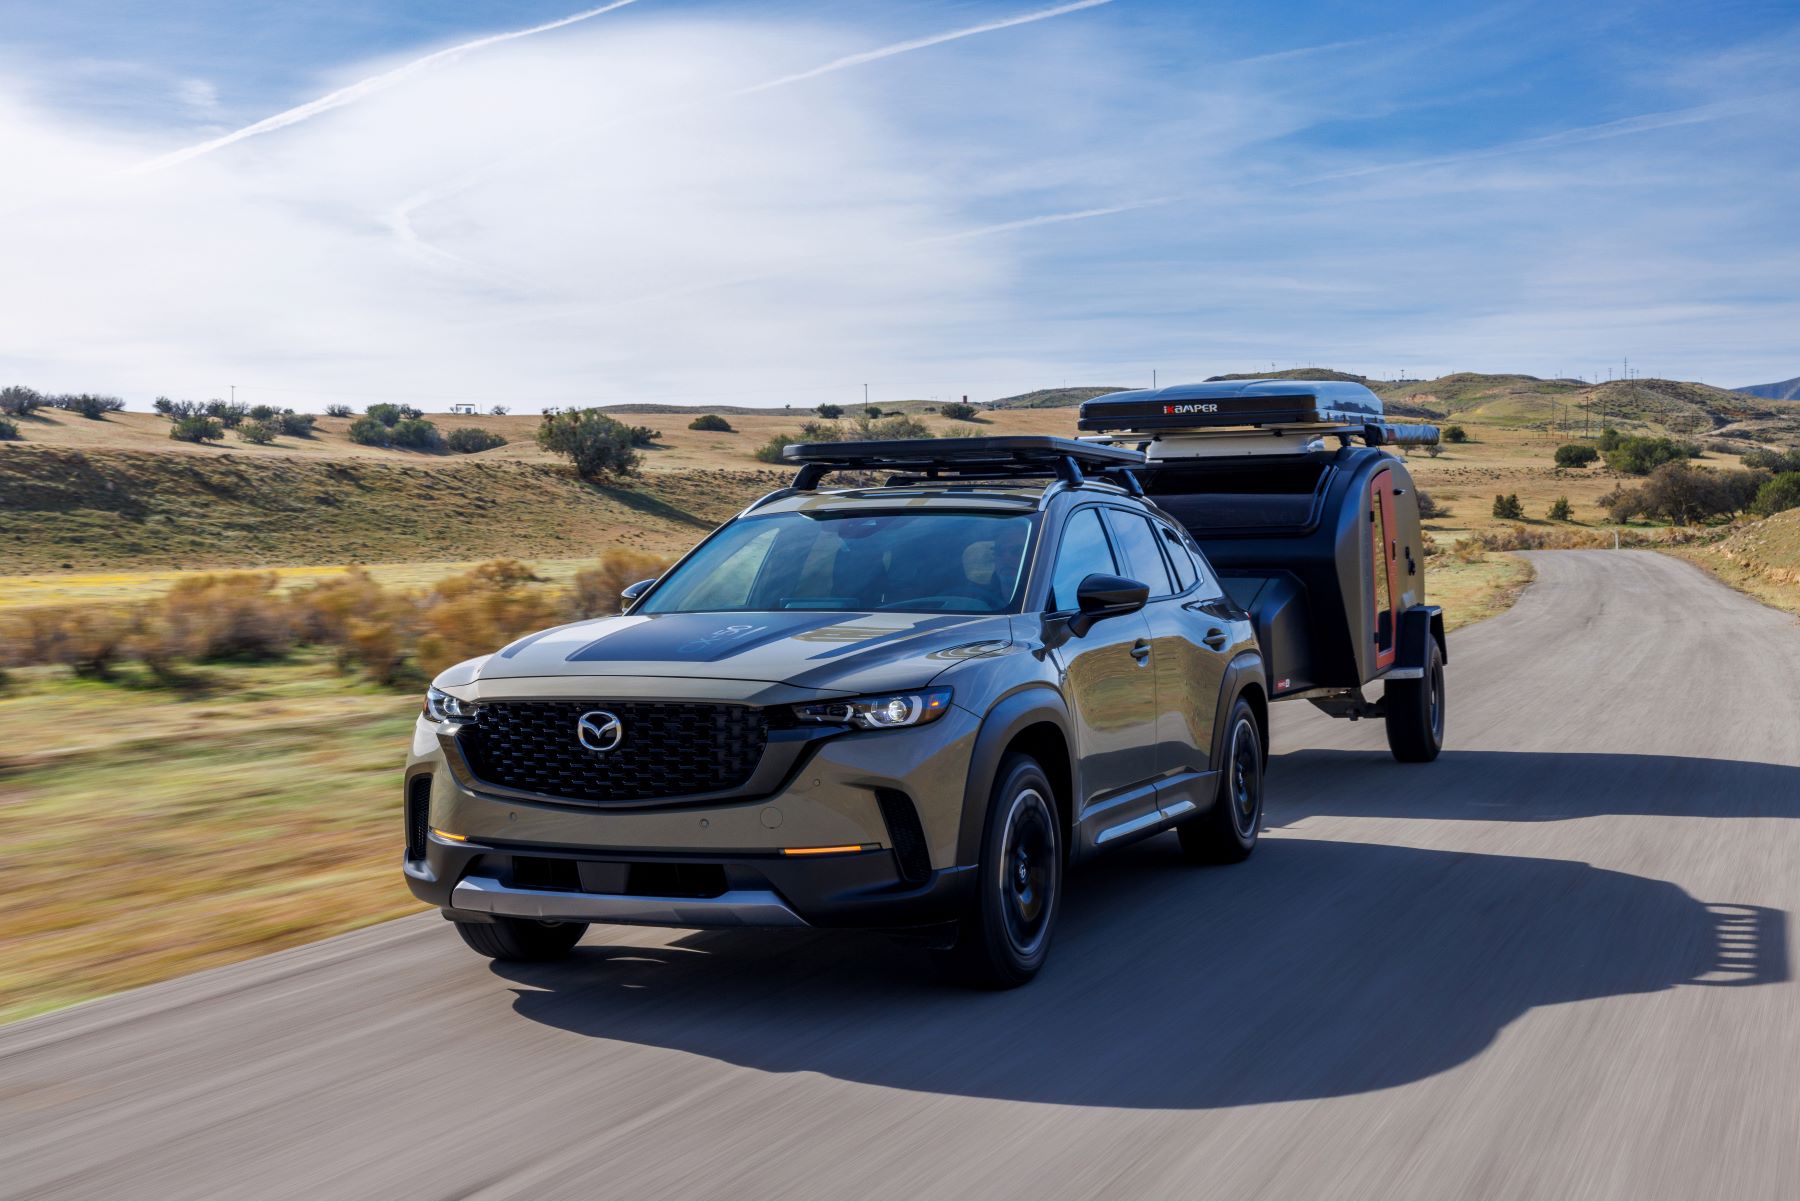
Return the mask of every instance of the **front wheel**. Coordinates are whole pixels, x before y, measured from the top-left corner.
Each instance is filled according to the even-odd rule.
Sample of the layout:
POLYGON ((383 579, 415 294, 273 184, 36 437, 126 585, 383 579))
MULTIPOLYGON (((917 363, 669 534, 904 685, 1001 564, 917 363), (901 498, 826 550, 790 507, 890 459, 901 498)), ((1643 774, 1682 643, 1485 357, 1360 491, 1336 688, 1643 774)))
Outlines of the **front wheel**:
POLYGON ((1443 741, 1445 713, 1444 663, 1441 651, 1435 638, 1430 638, 1422 678, 1415 680, 1391 680, 1385 686, 1386 728, 1391 751, 1395 759, 1402 762, 1430 762, 1438 757, 1443 741))
POLYGON ((544 922, 535 920, 496 916, 491 923, 455 922, 457 931, 467 945, 484 956, 505 962, 543 962, 565 958, 585 933, 588 924, 579 922, 544 922))
POLYGON ((967 985, 993 989, 1015 988, 1034 978, 1046 959, 1059 908, 1063 865, 1060 828, 1051 785, 1039 764, 1028 756, 1014 754, 1002 763, 987 815, 975 890, 960 920, 955 944, 941 956, 952 975, 967 985))
POLYGON ((1250 704, 1240 696, 1234 703, 1228 720, 1225 744, 1225 761, 1219 776, 1217 797, 1209 809, 1177 827, 1182 852, 1189 861, 1206 864, 1229 864, 1243 861, 1254 851, 1263 821, 1263 777, 1264 761, 1261 732, 1250 704))

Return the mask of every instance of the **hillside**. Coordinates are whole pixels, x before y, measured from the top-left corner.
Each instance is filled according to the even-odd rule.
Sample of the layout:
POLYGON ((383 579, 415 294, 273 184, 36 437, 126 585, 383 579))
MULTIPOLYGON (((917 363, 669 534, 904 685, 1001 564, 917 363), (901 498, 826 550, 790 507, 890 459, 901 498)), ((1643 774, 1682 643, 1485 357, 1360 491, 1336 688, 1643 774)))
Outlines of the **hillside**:
POLYGON ((1717 541, 1678 548, 1672 552, 1701 565, 1735 587, 1772 606, 1800 614, 1800 508, 1743 525, 1717 541))
POLYGON ((984 407, 997 409, 1070 408, 1094 397, 1124 390, 1120 387, 1075 387, 1070 388, 1042 389, 1014 396, 997 399, 989 403, 984 407))
POLYGON ((1800 400, 1800 377, 1774 383, 1748 386, 1733 389, 1737 392, 1767 399, 1784 400, 1800 400))

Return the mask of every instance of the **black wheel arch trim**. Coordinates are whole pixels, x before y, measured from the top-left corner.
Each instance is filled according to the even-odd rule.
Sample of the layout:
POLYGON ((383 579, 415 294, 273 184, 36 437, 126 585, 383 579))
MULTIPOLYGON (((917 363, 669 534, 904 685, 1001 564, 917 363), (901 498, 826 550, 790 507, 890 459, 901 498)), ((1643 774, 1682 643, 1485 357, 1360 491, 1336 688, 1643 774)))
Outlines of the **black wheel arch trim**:
POLYGON ((1258 712, 1264 764, 1270 755, 1270 738, 1268 712, 1269 689, 1265 664, 1259 651, 1242 651, 1226 667, 1215 715, 1209 765, 1215 771, 1221 768, 1224 757, 1230 714, 1237 701, 1253 686, 1261 692, 1261 705, 1251 704, 1258 712))
POLYGON ((1448 663, 1448 656, 1442 608, 1437 605, 1413 605, 1401 612, 1395 666, 1422 670, 1428 661, 1428 645, 1435 640, 1439 650, 1441 662, 1448 663))
MULTIPOLYGON (((1069 753, 1067 764, 1040 764, 1056 786, 1059 767, 1072 788, 1078 788, 1079 768, 1069 713, 1061 695, 1046 684, 1013 691, 994 704, 985 715, 970 759, 957 842, 957 865, 977 864, 991 796, 1005 754, 1018 734, 1035 725, 1048 724, 1056 729, 1069 753)), ((1073 796, 1057 797, 1060 818, 1065 822, 1075 802, 1073 796)), ((1066 844, 1068 830, 1061 831, 1066 844)))

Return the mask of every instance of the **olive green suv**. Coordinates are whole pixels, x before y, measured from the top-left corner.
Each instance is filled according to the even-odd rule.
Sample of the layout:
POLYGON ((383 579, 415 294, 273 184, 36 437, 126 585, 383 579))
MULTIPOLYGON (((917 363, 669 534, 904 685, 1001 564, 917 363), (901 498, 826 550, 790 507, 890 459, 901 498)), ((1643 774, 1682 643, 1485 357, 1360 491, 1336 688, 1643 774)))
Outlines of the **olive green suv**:
POLYGON ((1096 853, 1173 827, 1191 860, 1220 864, 1249 856, 1260 832, 1267 733, 1265 673, 1249 617, 1230 600, 1187 531, 1144 498, 1131 473, 1138 452, 1053 438, 994 438, 788 447, 799 476, 718 529, 660 578, 631 587, 625 614, 547 629, 443 672, 430 687, 406 769, 406 878, 416 896, 443 909, 471 948, 502 960, 566 955, 591 922, 684 927, 781 926, 876 928, 923 939, 969 982, 1004 988, 1028 981, 1046 961, 1068 866, 1096 853), (821 488, 830 472, 854 472, 848 487, 821 488))

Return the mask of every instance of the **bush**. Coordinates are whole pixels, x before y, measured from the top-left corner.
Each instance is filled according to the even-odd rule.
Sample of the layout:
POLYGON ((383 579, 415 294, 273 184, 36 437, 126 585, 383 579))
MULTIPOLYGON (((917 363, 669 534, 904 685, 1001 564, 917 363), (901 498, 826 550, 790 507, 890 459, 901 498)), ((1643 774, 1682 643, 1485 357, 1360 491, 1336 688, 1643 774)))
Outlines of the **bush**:
POLYGON ((627 427, 630 445, 637 448, 651 448, 662 435, 661 431, 639 426, 627 427))
POLYGON ((1602 432, 1596 444, 1600 452, 1604 453, 1614 450, 1624 438, 1616 428, 1606 427, 1602 432))
POLYGON ((170 431, 170 439, 197 443, 221 441, 224 436, 224 427, 218 419, 201 415, 191 415, 174 419, 170 431))
POLYGON ((1448 509, 1436 500, 1425 490, 1415 488, 1415 495, 1421 519, 1431 519, 1447 517, 1450 513, 1448 509))
POLYGON ((246 415, 248 419, 266 424, 273 423, 281 414, 281 410, 273 406, 267 405, 255 405, 250 408, 246 415))
POLYGON ((153 407, 157 412, 174 421, 195 417, 204 417, 206 405, 198 402, 184 400, 174 401, 166 397, 158 397, 153 407))
POLYGON ((1665 437, 1630 436, 1619 438, 1612 449, 1604 452, 1607 467, 1622 474, 1648 475, 1660 466, 1698 456, 1699 451, 1696 446, 1665 437))
POLYGON ((422 614, 416 654, 421 669, 430 676, 465 659, 495 651, 522 635, 557 623, 561 617, 552 597, 545 590, 525 586, 539 582, 526 564, 511 560, 500 560, 478 566, 467 573, 441 581, 427 599, 422 614))
POLYGON ((1566 497, 1558 497, 1552 504, 1548 511, 1548 518, 1553 521, 1566 522, 1573 520, 1572 506, 1566 497))
POLYGON ((1523 520, 1526 515, 1517 494, 1509 495, 1496 495, 1492 508, 1492 514, 1495 518, 1511 520, 1523 520))
POLYGON ((859 419, 866 422, 881 419, 884 415, 884 411, 877 406, 866 405, 858 413, 859 419))
POLYGON ((266 660, 283 657, 296 645, 298 632, 293 609, 275 591, 278 579, 274 573, 232 573, 179 580, 162 601, 159 637, 162 650, 167 656, 197 660, 266 660))
POLYGON ((713 414, 702 414, 689 423, 688 428, 692 430, 719 432, 734 432, 733 428, 724 417, 713 414))
POLYGON ((939 411, 945 418, 955 421, 975 421, 979 419, 979 411, 975 405, 963 402, 951 402, 941 406, 939 411))
POLYGON ((446 444, 449 450, 456 453, 468 454, 477 453, 506 445, 508 440, 501 435, 473 427, 463 427, 451 431, 446 438, 446 444))
POLYGON ((1560 445, 1554 453, 1554 462, 1558 467, 1575 468, 1585 467, 1599 458, 1599 452, 1595 447, 1579 443, 1560 445))
POLYGON ((204 410, 205 415, 218 419, 228 428, 234 428, 249 416, 249 407, 243 403, 228 402, 220 399, 212 399, 205 403, 204 410))
POLYGON ((1751 511, 1760 516, 1770 516, 1776 513, 1800 507, 1800 470, 1781 472, 1761 485, 1752 502, 1751 511))
POLYGON ((578 572, 565 602, 565 619, 580 620, 621 612, 620 592, 627 586, 640 580, 658 577, 670 567, 670 559, 640 551, 617 549, 601 553, 595 567, 578 572))
POLYGON ((297 413, 292 410, 283 410, 278 416, 275 423, 279 433, 292 437, 309 438, 313 436, 317 417, 308 413, 297 413))
POLYGON ((79 605, 66 608, 36 607, 9 614, 0 613, 0 666, 22 666, 32 664, 49 664, 67 667, 73 674, 86 678, 108 679, 115 664, 125 656, 127 645, 138 632, 140 622, 139 611, 121 606, 79 605))
POLYGON ((1657 467, 1644 484, 1630 489, 1618 488, 1601 499, 1613 520, 1621 523, 1639 517, 1665 520, 1677 525, 1687 525, 1748 511, 1754 504, 1770 477, 1762 472, 1695 470, 1684 461, 1673 461, 1657 467))
POLYGON ((934 434, 922 421, 899 414, 877 421, 867 421, 859 413, 854 426, 848 427, 817 421, 805 422, 799 433, 771 435, 766 442, 753 453, 758 460, 771 463, 785 463, 782 453, 787 444, 828 443, 859 439, 891 439, 931 438, 934 434))
POLYGON ((422 451, 434 451, 442 448, 443 440, 438 428, 434 423, 419 417, 406 417, 395 423, 388 432, 391 445, 398 448, 422 451))
POLYGON ((17 417, 30 415, 46 405, 46 397, 32 388, 16 385, 0 390, 0 414, 17 417))
POLYGON ((54 399, 55 406, 61 409, 77 413, 86 418, 100 421, 108 413, 122 411, 125 406, 123 400, 117 397, 95 394, 82 393, 60 395, 54 399))
POLYGON ((640 459, 634 448, 633 430, 595 409, 545 414, 537 433, 537 442, 543 449, 569 457, 583 478, 592 479, 614 476, 628 476, 636 471, 640 459))
POLYGON ((355 415, 354 407, 346 404, 334 403, 325 406, 325 415, 336 418, 348 418, 355 415))
POLYGON ((503 405, 494 405, 490 410, 490 415, 495 416, 506 416, 510 411, 509 406, 503 405))
POLYGON ((1445 428, 1442 433, 1442 438, 1444 442, 1460 444, 1465 443, 1469 440, 1466 430, 1461 425, 1452 425, 1445 428))
POLYGON ((244 442, 259 445, 265 445, 274 441, 277 432, 275 426, 266 421, 258 419, 251 419, 243 422, 237 427, 237 437, 244 442))
POLYGON ((21 437, 17 423, 8 417, 0 417, 0 441, 19 440, 21 437))
POLYGON ((836 420, 842 417, 844 410, 841 405, 826 403, 817 406, 815 410, 820 417, 829 420, 836 420))
POLYGON ((385 426, 392 427, 406 419, 421 419, 424 415, 422 411, 412 406, 387 403, 378 403, 367 406, 366 416, 375 420, 385 426))
POLYGON ((1791 450, 1787 451, 1764 448, 1756 448, 1745 453, 1742 457, 1743 468, 1764 470, 1777 474, 1800 472, 1800 450, 1791 450))
POLYGON ((388 426, 372 415, 365 415, 355 419, 347 429, 347 436, 353 442, 364 445, 385 446, 390 444, 388 426))

